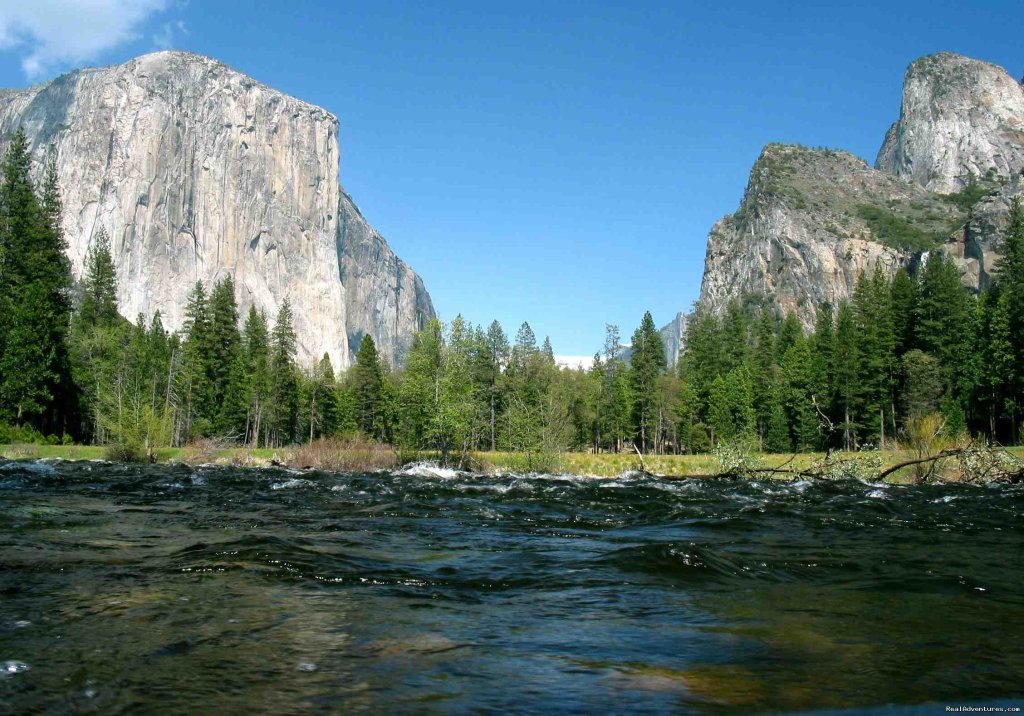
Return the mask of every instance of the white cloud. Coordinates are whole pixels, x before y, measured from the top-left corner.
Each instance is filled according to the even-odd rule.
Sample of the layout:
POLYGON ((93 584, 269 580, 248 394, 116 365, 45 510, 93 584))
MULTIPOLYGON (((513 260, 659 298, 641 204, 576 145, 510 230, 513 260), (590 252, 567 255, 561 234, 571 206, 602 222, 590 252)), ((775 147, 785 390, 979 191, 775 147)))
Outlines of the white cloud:
POLYGON ((169 0, 0 0, 0 49, 20 53, 22 67, 28 78, 34 80, 61 68, 90 61, 105 51, 140 37, 141 27, 146 20, 167 7, 169 0))
POLYGON ((168 22, 163 24, 160 30, 152 35, 152 41, 155 48, 163 50, 170 49, 175 46, 177 36, 188 34, 184 21, 179 20, 174 22, 168 22))

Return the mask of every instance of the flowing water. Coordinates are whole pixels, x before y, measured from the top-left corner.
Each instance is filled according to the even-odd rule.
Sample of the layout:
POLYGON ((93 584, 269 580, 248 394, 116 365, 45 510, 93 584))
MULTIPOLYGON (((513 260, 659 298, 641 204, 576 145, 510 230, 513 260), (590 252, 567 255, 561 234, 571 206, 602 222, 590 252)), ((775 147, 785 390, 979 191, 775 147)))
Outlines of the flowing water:
POLYGON ((401 473, 343 474, 229 468, 36 462, 0 464, 0 712, 9 713, 558 713, 738 713, 823 710, 932 704, 922 714, 965 703, 1024 703, 1024 488, 1017 486, 878 486, 855 482, 765 482, 622 477, 612 480, 551 476, 475 476, 418 468, 401 473))

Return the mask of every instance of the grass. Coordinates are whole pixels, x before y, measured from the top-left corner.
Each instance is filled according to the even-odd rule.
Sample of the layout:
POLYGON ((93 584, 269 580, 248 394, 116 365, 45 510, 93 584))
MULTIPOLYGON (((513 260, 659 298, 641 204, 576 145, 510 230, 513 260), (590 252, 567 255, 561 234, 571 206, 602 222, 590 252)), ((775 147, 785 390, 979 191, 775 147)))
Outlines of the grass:
MULTIPOLYGON (((389 447, 358 445, 349 450, 343 444, 321 443, 316 445, 284 449, 261 449, 230 447, 198 452, 193 447, 156 449, 156 460, 161 463, 188 462, 243 466, 268 466, 274 461, 293 467, 313 467, 334 471, 353 471, 387 469, 397 465, 394 452, 389 447)), ((642 468, 636 453, 614 453, 565 453, 547 456, 544 463, 550 472, 608 478, 642 468)), ((648 470, 656 474, 674 477, 699 477, 719 474, 721 468, 714 455, 644 455, 644 462, 648 470)), ((103 446, 0 444, 0 457, 7 459, 60 458, 70 460, 91 460, 104 459, 103 446)), ((524 454, 509 452, 481 452, 472 454, 472 462, 479 471, 489 473, 525 471, 529 462, 524 454)), ((824 453, 802 453, 795 456, 788 454, 767 454, 758 456, 759 466, 767 468, 786 467, 797 471, 809 468, 824 458, 824 453)), ((909 450, 886 450, 879 453, 882 470, 917 456, 909 450)), ((912 482, 915 475, 910 467, 891 476, 890 482, 912 482)), ((865 453, 833 453, 833 460, 850 459, 865 453)), ((1024 459, 1024 446, 1007 449, 1017 459, 1024 459)), ((790 479, 792 475, 761 473, 762 478, 790 479)), ((436 455, 421 452, 418 459, 435 460, 436 455)))

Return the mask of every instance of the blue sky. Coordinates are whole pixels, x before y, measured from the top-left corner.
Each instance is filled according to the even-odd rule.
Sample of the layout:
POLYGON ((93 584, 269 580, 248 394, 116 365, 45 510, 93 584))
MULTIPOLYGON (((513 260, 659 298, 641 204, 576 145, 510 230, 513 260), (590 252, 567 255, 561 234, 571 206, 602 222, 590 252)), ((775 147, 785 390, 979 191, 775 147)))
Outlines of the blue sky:
POLYGON ((341 119, 341 182, 395 250, 423 276, 443 319, 460 312, 474 323, 499 319, 511 335, 527 319, 540 337, 550 335, 557 354, 590 355, 601 346, 605 322, 618 323, 627 339, 647 309, 661 325, 692 305, 699 292, 707 231, 716 219, 737 209, 751 164, 767 141, 844 148, 872 162, 888 125, 898 117, 903 71, 919 55, 948 49, 999 64, 1019 78, 1024 71, 1022 2, 697 3, 575 2, 464 3, 320 2, 271 3, 157 0, 0 0, 0 86, 24 86, 77 66, 115 63, 166 46, 212 55, 256 79, 332 111, 341 119))

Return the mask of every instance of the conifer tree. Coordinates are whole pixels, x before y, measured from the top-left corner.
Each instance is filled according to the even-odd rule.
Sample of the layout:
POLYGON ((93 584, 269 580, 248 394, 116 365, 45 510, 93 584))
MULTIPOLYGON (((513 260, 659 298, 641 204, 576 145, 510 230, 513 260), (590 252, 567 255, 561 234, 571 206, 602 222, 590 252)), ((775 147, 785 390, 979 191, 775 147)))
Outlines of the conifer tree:
POLYGON ((906 269, 902 268, 896 272, 891 285, 891 299, 893 318, 893 329, 895 340, 895 353, 899 356, 916 347, 916 321, 918 314, 919 286, 917 281, 910 277, 906 269))
POLYGON ((630 360, 629 376, 633 400, 633 427, 639 439, 639 448, 643 451, 648 450, 653 442, 655 435, 653 428, 657 425, 657 414, 659 406, 658 378, 666 367, 666 358, 662 340, 649 311, 644 314, 640 324, 633 335, 632 352, 630 360))
POLYGON ((14 134, 3 162, 0 186, 0 369, 0 418, 7 417, 19 425, 27 423, 43 433, 60 434, 74 429, 73 418, 77 401, 69 356, 70 302, 71 277, 60 221, 60 200, 55 170, 51 166, 46 175, 42 197, 37 196, 30 176, 31 164, 30 148, 24 131, 19 128, 14 134))
POLYGON ((783 358, 781 369, 785 384, 785 406, 791 435, 796 449, 803 451, 812 450, 817 447, 818 433, 818 419, 815 407, 815 381, 813 359, 809 341, 801 337, 789 348, 783 358))
POLYGON ((752 374, 755 412, 757 416, 758 434, 767 440, 767 432, 775 410, 775 385, 777 380, 774 350, 776 323, 774 315, 767 307, 762 307, 755 330, 756 338, 752 359, 752 374))
POLYGON ((889 285, 879 265, 875 267, 875 272, 861 276, 855 289, 853 300, 853 307, 857 330, 860 363, 858 416, 863 428, 863 435, 867 440, 880 441, 888 428, 890 437, 894 435, 895 419, 894 371, 895 349, 889 285))
POLYGON ((488 328, 486 336, 486 349, 487 365, 484 377, 484 382, 487 395, 489 418, 490 449, 495 451, 497 444, 497 427, 498 413, 501 407, 500 402, 500 387, 502 371, 509 360, 510 347, 505 332, 498 321, 494 319, 488 328))
POLYGON ((209 346, 205 361, 210 382, 211 415, 215 432, 222 437, 235 437, 240 435, 244 428, 243 387, 245 379, 245 366, 241 354, 241 336, 238 326, 239 320, 233 280, 229 275, 216 283, 209 299, 209 346))
POLYGON ((278 446, 290 444, 297 440, 298 416, 298 380, 295 359, 297 349, 290 303, 286 298, 280 307, 272 333, 270 356, 270 404, 271 443, 278 446))
POLYGON ((329 354, 325 352, 315 369, 314 378, 321 392, 319 397, 320 435, 325 436, 334 435, 338 430, 337 386, 335 372, 329 354))
POLYGON ((973 307, 969 296, 962 286, 957 268, 948 257, 934 256, 928 261, 922 276, 916 315, 914 316, 916 345, 936 358, 942 369, 944 384, 955 397, 967 392, 965 381, 969 374, 963 370, 970 350, 973 307))
POLYGON ((382 369, 373 337, 367 334, 361 340, 352 374, 352 388, 354 392, 357 426, 364 434, 378 439, 382 437, 384 432, 384 382, 382 369))
POLYGON ((623 360, 618 325, 606 324, 606 333, 602 371, 601 387, 598 399, 598 415, 597 419, 602 444, 606 448, 618 453, 622 443, 627 437, 633 403, 627 369, 623 360))
POLYGON ((718 318, 698 303, 688 325, 686 335, 686 348, 679 365, 680 376, 693 388, 700 420, 709 420, 710 390, 715 378, 723 374, 724 357, 721 336, 721 326, 718 318))
POLYGON ((74 323, 84 330, 100 326, 113 326, 118 318, 116 290, 117 291, 116 271, 110 249, 110 243, 106 231, 101 227, 96 233, 92 244, 87 252, 80 289, 80 300, 74 323))
POLYGON ((843 448, 848 451, 856 448, 858 444, 857 436, 860 428, 858 409, 860 398, 861 357, 857 326, 852 307, 844 301, 840 307, 837 318, 835 345, 835 360, 832 375, 832 384, 834 389, 833 404, 843 436, 843 448))
POLYGON ((720 375, 713 380, 708 396, 708 421, 712 431, 712 441, 714 445, 731 441, 736 435, 736 427, 734 421, 732 408, 730 403, 728 387, 724 377, 720 375))
POLYGON ((271 385, 270 378, 270 351, 268 327, 265 315, 253 306, 249 310, 243 331, 244 356, 247 379, 245 395, 247 405, 246 416, 246 434, 249 442, 253 447, 268 443, 267 436, 269 425, 268 421, 271 385))
POLYGON ((205 288, 201 282, 197 282, 188 300, 185 311, 182 369, 179 375, 181 393, 184 403, 183 410, 182 439, 187 440, 193 437, 208 435, 211 428, 210 416, 215 412, 212 387, 207 363, 211 352, 211 334, 209 313, 205 288))

